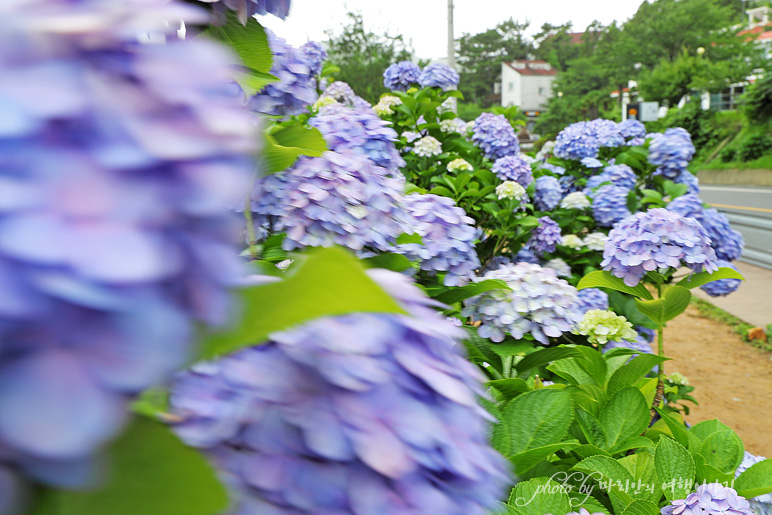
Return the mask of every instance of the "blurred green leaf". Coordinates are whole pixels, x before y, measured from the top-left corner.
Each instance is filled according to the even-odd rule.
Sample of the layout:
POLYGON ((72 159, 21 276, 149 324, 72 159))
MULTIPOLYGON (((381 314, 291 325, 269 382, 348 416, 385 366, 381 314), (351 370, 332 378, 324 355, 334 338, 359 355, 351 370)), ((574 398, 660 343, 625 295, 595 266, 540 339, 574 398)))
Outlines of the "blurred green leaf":
POLYGON ((577 286, 578 289, 593 288, 609 288, 613 290, 632 295, 636 297, 649 300, 653 299, 651 293, 647 290, 643 284, 639 284, 633 287, 627 286, 622 279, 615 277, 609 271, 595 271, 588 274, 581 279, 577 286))
POLYGON ((224 43, 232 48, 246 66, 257 72, 268 74, 271 70, 273 58, 265 30, 254 18, 248 18, 246 24, 242 25, 234 11, 229 10, 226 12, 227 24, 220 26, 211 25, 203 34, 211 38, 224 43))
POLYGON ((724 279, 735 279, 744 280, 744 277, 737 271, 728 267, 721 267, 714 273, 702 272, 693 274, 683 279, 677 283, 677 286, 689 289, 693 289, 712 281, 724 279))
POLYGON ((669 287, 665 290, 661 298, 654 300, 644 300, 636 299, 636 304, 640 311, 653 321, 659 324, 663 324, 683 313, 689 304, 691 297, 691 292, 687 289, 677 285, 669 287))
POLYGON ((326 143, 321 133, 314 127, 308 127, 293 121, 276 125, 264 133, 266 144, 263 154, 266 175, 282 171, 293 165, 299 156, 303 155, 310 156, 321 156, 327 149, 326 143))

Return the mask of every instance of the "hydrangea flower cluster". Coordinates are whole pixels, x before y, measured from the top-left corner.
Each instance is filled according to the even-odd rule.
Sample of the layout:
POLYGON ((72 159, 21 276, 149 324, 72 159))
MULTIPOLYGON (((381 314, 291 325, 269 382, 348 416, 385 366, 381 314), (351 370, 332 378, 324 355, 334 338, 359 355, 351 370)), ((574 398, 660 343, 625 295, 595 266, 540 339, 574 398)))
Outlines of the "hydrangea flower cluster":
POLYGON ((217 18, 221 23, 225 24, 224 12, 229 9, 237 12, 239 20, 242 24, 246 24, 248 18, 258 14, 262 15, 271 14, 284 20, 289 13, 291 0, 198 0, 207 3, 214 3, 215 12, 218 14, 217 18))
POLYGON ((585 209, 590 207, 591 205, 589 200, 585 194, 581 192, 572 192, 567 195, 561 200, 560 205, 561 208, 570 209, 585 209))
POLYGON ((457 286, 465 283, 474 276, 474 270, 481 266, 475 248, 476 233, 473 219, 467 216, 463 209, 455 205, 451 198, 429 194, 411 194, 403 197, 402 202, 409 216, 405 232, 421 236, 423 244, 409 243, 397 245, 395 251, 406 256, 412 260, 421 260, 421 270, 445 273, 444 285, 457 286))
POLYGON ((605 247, 601 266, 623 280, 629 286, 636 286, 647 272, 685 266, 696 272, 712 272, 717 270, 716 253, 710 245, 710 239, 706 230, 695 219, 687 218, 662 208, 657 208, 644 212, 639 212, 619 222, 609 233, 609 240, 605 247))
POLYGON ((573 333, 587 336, 588 342, 599 345, 603 345, 610 341, 635 340, 637 334, 632 325, 625 317, 618 315, 611 311, 598 309, 591 309, 586 312, 573 333))
POLYGON ((379 116, 383 116, 392 115, 394 112, 393 107, 403 104, 400 98, 392 95, 383 95, 379 100, 373 107, 373 109, 379 116))
POLYGON ((538 225, 532 231, 531 236, 527 242, 525 247, 532 251, 537 255, 554 252, 558 243, 560 243, 562 238, 559 224, 548 216, 543 216, 538 219, 538 225))
POLYGON ((586 288, 578 291, 577 308, 581 313, 585 313, 590 310, 609 310, 609 301, 608 294, 597 288, 586 288))
POLYGON ((704 209, 702 201, 696 194, 689 193, 676 198, 669 202, 666 208, 671 211, 677 213, 682 216, 687 217, 699 218, 704 209))
POLYGON ((334 104, 320 109, 317 115, 309 120, 309 124, 319 129, 325 139, 330 150, 337 152, 350 151, 365 155, 375 164, 384 168, 393 174, 399 173, 399 168, 405 164, 394 143, 398 138, 396 131, 390 127, 389 123, 381 119, 370 108, 350 108, 342 105, 334 104))
POLYGON ((532 251, 526 247, 522 247, 515 255, 512 261, 516 263, 519 262, 524 262, 532 264, 539 264, 540 261, 537 255, 532 251))
POLYGON ((525 198, 527 202, 527 195, 525 189, 519 183, 512 181, 504 181, 496 187, 495 191, 499 199, 512 199, 520 201, 525 198))
POLYGON ((577 290, 565 281, 558 278, 553 270, 524 262, 518 262, 487 272, 476 280, 499 279, 507 283, 512 290, 493 290, 464 301, 463 316, 471 316, 482 323, 477 330, 481 337, 490 339, 495 342, 502 342, 507 332, 516 339, 521 339, 527 334, 531 334, 536 340, 545 345, 549 344, 549 337, 558 337, 572 329, 581 318, 581 314, 576 308, 577 290))
MULTIPOLYGON (((742 281, 738 279, 722 279, 718 280, 712 281, 701 286, 702 290, 712 297, 725 296, 735 291, 740 285, 742 281)), ((737 268, 730 262, 719 258, 716 263, 719 268, 726 267, 737 271, 737 268)))
POLYGON ((274 231, 287 233, 282 246, 287 250, 309 247, 339 245, 355 250, 371 247, 382 250, 389 250, 394 239, 402 233, 402 226, 406 221, 406 216, 400 205, 402 184, 400 180, 387 177, 384 170, 362 155, 349 151, 339 153, 327 151, 320 157, 302 157, 288 170, 257 181, 253 194, 252 208, 256 225, 271 224, 274 231))
POLYGON ((440 141, 432 136, 425 136, 415 141, 413 151, 418 155, 424 157, 433 157, 442 153, 442 147, 440 141))
POLYGON ((174 430, 188 444, 202 449, 219 469, 236 502, 235 513, 418 513, 481 514, 495 507, 507 480, 505 460, 487 444, 487 414, 477 403, 476 395, 483 395, 480 372, 460 354, 458 342, 466 333, 436 313, 428 300, 407 278, 390 271, 372 270, 370 275, 401 303, 408 314, 354 314, 321 318, 271 336, 268 343, 234 353, 216 362, 199 365, 177 377, 170 400, 173 412, 180 420, 174 430))
POLYGON ((440 120, 440 128, 441 132, 446 133, 457 133, 462 135, 466 132, 467 124, 465 121, 460 118, 454 118, 450 119, 440 120))
POLYGON ((559 182, 555 177, 545 175, 536 179, 534 193, 534 205, 537 210, 546 211, 550 211, 556 208, 562 199, 564 191, 559 182))
POLYGON ((383 78, 383 83, 386 88, 390 90, 401 91, 405 91, 411 86, 418 83, 421 72, 420 67, 414 63, 409 61, 402 61, 391 65, 384 71, 383 78))
POLYGON ((473 171, 474 169, 472 165, 462 158, 456 158, 449 162, 447 166, 448 171, 452 172, 463 171, 473 171))
POLYGON ((515 131, 505 116, 488 113, 482 113, 475 120, 472 125, 472 141, 480 147, 486 157, 493 160, 510 155, 517 155, 520 150, 519 143, 515 131))
POLYGON ((738 495, 734 489, 724 486, 719 483, 700 484, 694 492, 689 494, 686 498, 672 501, 670 505, 661 508, 661 515, 689 515, 693 514, 730 515, 754 515, 747 500, 743 497, 738 495))
POLYGON ((580 160, 581 164, 587 168, 599 168, 604 166, 604 163, 598 159, 593 157, 585 157, 580 160))
POLYGON ((544 263, 544 267, 554 270, 558 277, 570 277, 572 274, 570 266, 561 258, 554 258, 549 260, 544 263))
POLYGON ((650 143, 649 148, 649 155, 648 159, 651 164, 658 166, 658 173, 671 180, 679 176, 687 167, 695 152, 695 148, 688 132, 681 128, 671 128, 662 133, 655 134, 650 143))
MULTIPOLYGON (((749 499, 748 500, 751 512, 757 515, 772 515, 772 494, 765 494, 749 499)), ((746 451, 745 451, 743 459, 735 474, 735 479, 749 468, 756 464, 766 460, 766 458, 760 456, 756 456, 746 451)))
POLYGON ((457 71, 447 65, 439 63, 434 63, 425 67, 420 74, 418 80, 419 84, 423 87, 438 87, 444 90, 453 89, 459 82, 459 75, 457 71))
POLYGON ((555 156, 566 159, 579 160, 589 157, 593 158, 597 157, 600 147, 616 147, 624 144, 624 139, 620 134, 616 123, 609 120, 597 119, 592 121, 583 121, 572 124, 563 129, 556 137, 554 151, 555 156))
POLYGON ((634 189, 636 185, 636 176, 633 170, 627 165, 611 165, 606 167, 603 172, 588 179, 584 193, 589 197, 593 198, 597 189, 603 185, 611 185, 630 190, 634 189))
POLYGON ((327 53, 319 42, 309 41, 300 46, 300 50, 305 56, 309 62, 312 75, 317 76, 321 73, 324 61, 327 57, 327 53))
POLYGON ((584 245, 590 250, 597 251, 603 251, 608 240, 608 236, 606 234, 599 232, 593 232, 585 236, 583 240, 584 245))
POLYGON ((570 234, 568 235, 563 235, 561 238, 560 245, 576 250, 581 249, 584 245, 583 239, 576 235, 570 234))
POLYGON ((625 119, 616 126, 620 135, 627 140, 633 139, 644 138, 646 135, 646 130, 644 124, 638 120, 634 119, 625 119))
POLYGON ((566 175, 560 177, 558 181, 562 189, 565 194, 571 193, 580 190, 579 182, 577 181, 576 177, 570 175, 566 175))
POLYGON ((286 41, 267 30, 268 41, 273 55, 273 61, 270 73, 280 80, 269 84, 247 102, 248 108, 257 112, 272 115, 294 115, 304 113, 307 108, 317 100, 316 81, 314 77, 315 58, 298 49, 291 46, 286 41))
POLYGON ((700 194, 699 179, 693 174, 687 170, 683 170, 681 174, 677 176, 674 180, 675 183, 682 184, 686 184, 688 188, 687 193, 700 194))
MULTIPOLYGON (((342 81, 335 81, 327 86, 315 105, 320 108, 333 103, 337 103, 347 107, 360 108, 371 108, 369 103, 357 95, 347 83, 342 81), (331 103, 329 99, 335 100, 331 103)), ((396 99, 401 103, 397 97, 391 97, 396 99)), ((379 114, 376 110, 376 114, 379 114)))
MULTIPOLYGON (((647 340, 640 332, 635 339, 629 340, 610 341, 603 346, 602 352, 607 352, 615 348, 624 348, 633 350, 639 352, 639 353, 652 354, 651 341, 647 340)), ((634 357, 638 355, 636 354, 631 356, 634 357)), ((640 329, 640 327, 636 327, 636 329, 640 329)))
POLYGON ((608 227, 623 219, 631 214, 627 206, 627 200, 630 190, 618 186, 606 185, 599 188, 594 194, 592 207, 593 213, 593 217, 597 224, 604 227, 608 227))
POLYGON ((491 170, 501 181, 514 181, 520 184, 522 187, 527 188, 533 179, 530 163, 524 157, 522 153, 518 155, 509 155, 496 159, 491 170))
POLYGON ((711 242, 711 244, 718 258, 728 261, 733 261, 737 259, 741 256, 744 245, 744 240, 741 233, 731 228, 728 218, 724 214, 719 212, 714 208, 709 208, 703 210, 698 220, 706 230, 711 242))
POLYGON ((190 358, 196 323, 225 323, 231 304, 228 289, 240 272, 232 230, 238 230, 228 206, 248 185, 257 138, 252 115, 243 110, 231 93, 229 68, 237 61, 222 48, 205 40, 178 41, 171 35, 166 45, 136 45, 137 32, 163 32, 163 19, 204 23, 210 18, 205 10, 163 0, 88 2, 27 0, 1 4, 0 11, 0 69, 2 76, 0 130, 0 286, 3 291, 0 307, 0 506, 11 499, 9 470, 30 474, 43 481, 72 486, 86 475, 69 473, 90 467, 89 456, 123 427, 128 399, 138 391, 163 381, 190 358))

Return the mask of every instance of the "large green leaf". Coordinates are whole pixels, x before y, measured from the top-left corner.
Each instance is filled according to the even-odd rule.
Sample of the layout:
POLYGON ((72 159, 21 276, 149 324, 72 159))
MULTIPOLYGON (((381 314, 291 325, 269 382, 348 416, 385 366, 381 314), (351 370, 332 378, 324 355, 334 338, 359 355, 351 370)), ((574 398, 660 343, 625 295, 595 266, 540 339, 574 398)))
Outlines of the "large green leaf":
POLYGON ((658 408, 655 408, 661 419, 668 427, 675 440, 683 446, 688 448, 689 444, 688 431, 682 422, 676 419, 671 415, 658 408))
POLYGON ((229 45, 241 59, 245 66, 257 72, 269 73, 271 69, 273 58, 265 30, 255 19, 249 18, 244 25, 233 11, 227 11, 227 24, 220 26, 211 25, 206 31, 205 35, 229 45))
POLYGON ((619 391, 612 397, 600 413, 600 421, 607 437, 607 448, 613 452, 618 445, 627 440, 644 432, 649 422, 649 410, 643 395, 638 389, 630 387, 619 391))
POLYGON ((327 149, 326 143, 321 133, 314 127, 308 127, 296 122, 286 122, 280 125, 276 125, 264 133, 266 145, 262 155, 264 166, 264 173, 269 174, 280 172, 293 165, 299 156, 321 156, 327 149))
POLYGON ((599 420, 589 413, 582 409, 577 409, 576 414, 580 429, 589 443, 605 451, 608 449, 607 444, 607 437, 604 429, 599 420))
POLYGON ((732 429, 719 421, 715 419, 700 422, 688 431, 700 440, 700 447, 696 449, 705 459, 705 464, 723 473, 734 473, 741 462, 744 454, 744 447, 742 441, 732 429))
POLYGON ((573 409, 571 395, 561 390, 549 389, 539 389, 522 394, 511 401, 504 409, 503 416, 511 431, 511 454, 517 454, 535 448, 555 443, 560 442, 566 434, 573 419, 573 409))
POLYGON ((636 484, 627 490, 634 499, 640 499, 656 503, 660 500, 662 493, 657 477, 654 456, 648 452, 641 452, 618 459, 618 462, 624 466, 632 476, 636 484))
POLYGON ((625 507, 632 503, 633 499, 625 490, 634 482, 632 476, 623 465, 611 458, 604 456, 593 456, 583 460, 574 466, 573 469, 588 473, 590 478, 597 480, 601 480, 607 488, 607 492, 614 507, 614 513, 621 513, 625 507))
POLYGON ((717 271, 712 273, 704 272, 692 274, 678 282, 677 285, 688 289, 692 289, 713 281, 723 279, 735 279, 744 280, 744 277, 737 271, 728 267, 720 267, 717 271))
POLYGON ((647 374, 656 366, 667 359, 653 354, 641 354, 625 365, 621 367, 613 374, 609 380, 607 389, 610 396, 623 389, 634 385, 647 374))
POLYGON ((655 451, 655 466, 658 478, 668 501, 683 499, 692 491, 695 477, 695 466, 694 461, 688 450, 671 438, 664 436, 660 439, 655 451))
POLYGON ((374 268, 381 268, 398 272, 403 272, 416 266, 406 257, 400 254, 390 253, 380 253, 372 257, 363 260, 365 264, 374 268))
POLYGON ((636 297, 649 300, 653 299, 651 293, 647 290, 643 284, 639 284, 633 287, 627 286, 622 279, 614 276, 609 271, 593 271, 583 277, 579 282, 577 286, 578 289, 593 288, 607 288, 632 295, 636 297))
POLYGON ((659 515, 660 511, 656 503, 640 499, 634 501, 626 507, 622 515, 659 515))
POLYGON ((654 300, 644 300, 636 299, 636 304, 640 311, 657 324, 663 324, 681 314, 689 304, 691 297, 691 292, 687 289, 676 285, 670 287, 665 290, 661 298, 654 300))
POLYGON ((267 85, 280 79, 270 73, 259 72, 248 69, 244 71, 239 71, 234 73, 234 79, 242 89, 247 97, 252 97, 260 91, 267 85))
POLYGON ((468 298, 470 298, 492 290, 499 290, 512 291, 505 281, 494 279, 488 279, 478 282, 469 284, 465 286, 453 288, 433 297, 440 302, 447 304, 452 304, 468 298))
POLYGON ((349 253, 337 247, 313 249, 308 252, 305 260, 292 275, 281 281, 248 288, 241 291, 243 307, 239 323, 229 331, 210 335, 204 342, 200 359, 208 359, 235 351, 243 347, 263 343, 270 334, 319 317, 357 312, 382 313, 404 313, 395 300, 367 275, 361 263, 349 253))
POLYGON ((528 385, 525 380, 518 378, 509 378, 503 379, 489 381, 487 385, 494 388, 499 391, 505 400, 510 400, 529 390, 528 385))
POLYGON ((569 440, 540 447, 533 448, 523 452, 514 455, 509 458, 514 467, 514 472, 516 476, 521 476, 530 470, 540 462, 560 450, 569 451, 581 445, 577 440, 569 440))
POLYGON ((772 493, 772 459, 766 459, 750 467, 739 476, 734 485, 739 495, 747 498, 751 498, 765 494, 772 493))
POLYGON ((183 444, 165 425, 144 417, 136 417, 124 434, 111 444, 107 451, 109 473, 103 486, 95 491, 78 492, 58 490, 45 492, 45 500, 42 507, 35 511, 35 515, 84 515, 88 514, 111 515, 215 515, 223 512, 228 504, 227 493, 209 464, 200 452, 183 444))
POLYGON ((547 477, 540 477, 531 480, 518 483, 510 495, 508 505, 523 515, 542 515, 546 514, 563 515, 571 511, 571 505, 569 497, 560 484, 547 477))
POLYGON ((574 347, 558 346, 559 347, 548 348, 539 350, 528 355, 516 364, 515 368, 521 376, 527 376, 527 372, 534 368, 559 360, 564 359, 578 357, 582 356, 581 352, 574 347))

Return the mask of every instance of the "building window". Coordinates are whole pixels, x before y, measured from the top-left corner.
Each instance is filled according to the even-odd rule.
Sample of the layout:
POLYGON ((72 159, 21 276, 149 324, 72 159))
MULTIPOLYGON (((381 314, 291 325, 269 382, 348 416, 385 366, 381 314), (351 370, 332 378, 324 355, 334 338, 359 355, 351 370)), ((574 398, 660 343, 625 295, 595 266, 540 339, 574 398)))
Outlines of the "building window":
POLYGON ((543 95, 544 93, 544 89, 543 87, 539 87, 538 89, 538 93, 539 95, 543 95))
POLYGON ((514 82, 509 82, 508 85, 508 90, 509 92, 513 92, 514 90, 514 82))
POLYGON ((739 85, 737 86, 732 86, 720 92, 710 94, 710 109, 718 111, 733 110, 737 108, 737 102, 745 90, 744 86, 739 85))

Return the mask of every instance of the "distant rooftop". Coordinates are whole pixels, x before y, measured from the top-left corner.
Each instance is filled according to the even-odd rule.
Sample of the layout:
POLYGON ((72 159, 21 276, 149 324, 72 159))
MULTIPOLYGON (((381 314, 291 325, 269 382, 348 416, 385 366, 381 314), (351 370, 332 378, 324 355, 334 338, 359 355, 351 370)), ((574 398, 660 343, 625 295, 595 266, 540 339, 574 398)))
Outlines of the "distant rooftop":
POLYGON ((549 63, 543 60, 515 60, 504 63, 517 72, 522 75, 527 75, 538 76, 536 75, 547 76, 556 75, 557 72, 551 67, 549 63))

